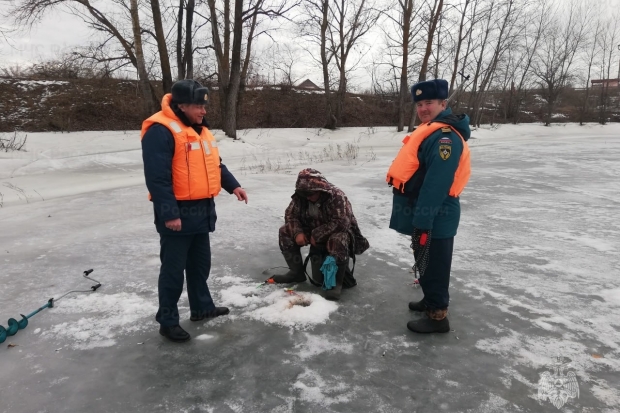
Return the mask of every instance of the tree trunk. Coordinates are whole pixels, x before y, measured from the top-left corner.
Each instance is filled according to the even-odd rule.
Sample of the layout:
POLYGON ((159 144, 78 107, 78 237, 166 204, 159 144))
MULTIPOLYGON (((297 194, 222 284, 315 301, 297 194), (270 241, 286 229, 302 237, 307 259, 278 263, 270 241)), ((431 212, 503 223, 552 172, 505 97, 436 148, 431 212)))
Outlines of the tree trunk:
POLYGON ((177 25, 176 53, 177 59, 177 80, 181 80, 185 79, 185 68, 183 52, 183 28, 184 6, 184 0, 179 0, 178 18, 177 25))
POLYGON ((162 82, 163 92, 166 93, 170 92, 172 84, 172 78, 169 57, 162 22, 159 0, 151 0, 151 8, 153 16, 154 26, 160 60, 160 64, 162 72, 162 82))
MULTIPOLYGON (((346 97, 346 93, 347 83, 346 74, 343 66, 340 72, 339 83, 339 87, 336 96, 334 116, 336 120, 336 128, 342 123, 342 118, 344 110, 344 106, 346 97)), ((342 63, 345 64, 344 60, 342 63)))
POLYGON ((186 15, 185 45, 184 56, 184 60, 186 67, 185 75, 187 79, 194 79, 193 66, 193 41, 192 37, 193 37, 192 31, 194 10, 195 8, 195 0, 187 0, 186 15))
POLYGON ((406 0, 406 5, 403 10, 403 36, 402 53, 403 59, 401 68, 398 110, 398 122, 397 131, 402 132, 404 128, 405 118, 405 104, 409 91, 407 80, 408 65, 409 45, 409 40, 411 28, 411 16, 413 12, 413 0, 406 0))
POLYGON ((236 121, 237 125, 236 128, 239 129, 241 118, 241 108, 243 104, 247 82, 247 77, 251 55, 252 46, 252 42, 254 37, 255 30, 257 22, 257 18, 258 14, 256 12, 253 16, 250 28, 246 45, 246 51, 240 78, 240 82, 237 101, 237 116, 236 121))
POLYGON ((450 92, 453 93, 455 89, 455 83, 459 65, 458 66, 460 56, 460 52, 462 45, 463 37, 462 33, 463 31, 465 18, 468 4, 472 0, 465 0, 465 2, 460 22, 456 48, 455 53, 455 57, 453 65, 453 70, 450 82, 450 92))
POLYGON ((325 94, 324 92, 325 102, 326 119, 325 128, 332 130, 336 128, 336 119, 333 112, 330 88, 330 83, 328 66, 329 62, 327 56, 326 44, 327 42, 326 35, 329 22, 328 23, 329 0, 322 0, 322 11, 323 13, 321 23, 321 32, 320 39, 321 43, 320 48, 325 94))
MULTIPOLYGON (((434 36, 442 10, 443 4, 443 0, 439 0, 438 6, 437 4, 437 0, 434 1, 437 7, 436 10, 434 5, 430 16, 429 29, 427 40, 426 48, 421 67, 418 81, 425 81, 428 69, 428 63, 431 55, 434 36)), ((410 132, 414 130, 415 124, 417 117, 416 105, 412 105, 411 116, 408 131, 410 132)))
POLYGON ((156 104, 155 96, 153 95, 145 65, 141 37, 141 29, 139 19, 138 4, 138 0, 130 0, 130 10, 132 21, 132 26, 134 38, 135 53, 138 72, 139 82, 140 88, 142 92, 144 101, 144 108, 145 114, 150 114, 154 113, 156 104))
POLYGON ((226 98, 225 117, 223 120, 223 131, 231 138, 236 139, 237 113, 237 103, 241 72, 241 53, 243 29, 243 0, 235 0, 234 15, 233 38, 230 78, 226 92, 227 94, 226 98))
POLYGON ((440 16, 442 12, 443 0, 439 0, 439 5, 438 3, 437 9, 433 8, 430 18, 429 30, 428 35, 425 53, 420 71, 419 77, 418 81, 425 81, 426 79, 428 68, 428 64, 432 51, 433 40, 440 16))

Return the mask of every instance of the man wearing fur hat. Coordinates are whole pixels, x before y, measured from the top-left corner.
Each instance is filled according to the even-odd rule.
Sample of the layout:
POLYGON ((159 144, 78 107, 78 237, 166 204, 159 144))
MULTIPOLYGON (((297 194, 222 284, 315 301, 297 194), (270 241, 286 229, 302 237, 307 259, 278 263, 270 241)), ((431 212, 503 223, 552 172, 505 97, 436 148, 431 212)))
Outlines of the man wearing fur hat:
POLYGON ((238 200, 248 202, 247 194, 221 161, 216 141, 210 131, 204 118, 209 95, 207 88, 193 80, 187 79, 176 82, 172 87, 171 93, 164 96, 162 102, 162 110, 143 122, 141 134, 145 179, 150 199, 153 203, 156 229, 160 235, 160 254, 161 264, 158 283, 159 297, 159 309, 155 318, 160 325, 160 334, 175 342, 183 342, 190 339, 190 335, 179 326, 178 301, 182 293, 185 273, 187 281, 187 289, 192 322, 228 314, 228 307, 215 307, 207 284, 211 263, 209 233, 215 230, 216 216, 214 199, 223 187, 228 192, 237 196, 238 200))
POLYGON ((357 284, 348 269, 349 257, 361 254, 369 248, 368 241, 362 236, 350 203, 343 191, 328 182, 320 172, 310 167, 299 172, 294 193, 285 214, 285 224, 279 229, 279 246, 290 270, 285 274, 272 276, 267 282, 282 283, 304 282, 306 278, 300 248, 311 244, 310 251, 313 284, 324 285, 324 275, 321 268, 330 256, 334 258, 337 269, 334 287, 325 291, 325 299, 339 300, 343 286, 350 287, 357 284))
POLYGON ((410 89, 421 124, 403 140, 403 146, 389 169, 386 180, 393 188, 393 204, 390 227, 400 233, 411 236, 415 260, 414 271, 420 272, 420 283, 424 295, 421 301, 408 303, 411 311, 425 313, 424 317, 409 322, 406 327, 416 333, 447 333, 450 329, 447 316, 449 301, 449 286, 454 237, 457 231, 460 217, 459 195, 463 190, 470 176, 470 163, 469 150, 466 142, 470 136, 469 119, 467 115, 456 115, 447 107, 448 83, 442 79, 418 82, 410 89))

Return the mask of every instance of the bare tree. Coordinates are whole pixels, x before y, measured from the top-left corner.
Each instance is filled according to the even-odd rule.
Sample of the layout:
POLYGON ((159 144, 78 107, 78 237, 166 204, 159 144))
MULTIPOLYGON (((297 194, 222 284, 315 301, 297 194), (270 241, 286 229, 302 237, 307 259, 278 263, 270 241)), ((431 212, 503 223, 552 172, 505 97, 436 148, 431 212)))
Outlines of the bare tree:
POLYGON ((217 9, 215 0, 208 0, 213 41, 218 70, 218 91, 220 98, 223 128, 227 136, 236 139, 236 132, 238 116, 238 105, 243 91, 251 54, 252 42, 260 33, 256 33, 256 29, 259 22, 258 16, 264 16, 271 18, 282 16, 288 12, 296 4, 289 4, 284 0, 275 0, 275 3, 266 3, 267 0, 251 0, 245 9, 243 0, 234 0, 233 8, 231 16, 231 0, 223 0, 223 10, 217 9), (243 50, 245 40, 245 53, 242 57, 243 50))
POLYGON ((573 66, 576 54, 584 39, 589 17, 589 13, 584 9, 580 8, 574 1, 567 5, 561 4, 566 14, 558 10, 553 18, 544 35, 533 66, 533 72, 541 89, 542 98, 546 101, 545 126, 549 126, 558 100, 567 85, 574 75, 573 66))
MULTIPOLYGON (((466 0, 461 4, 462 8, 459 10, 460 16, 458 30, 458 34, 456 39, 456 43, 454 51, 454 59, 452 67, 452 73, 449 88, 452 93, 455 87, 456 77, 459 70, 460 69, 459 64, 463 42, 467 38, 468 32, 465 28, 467 14, 469 5, 473 2, 477 3, 478 0, 466 0)), ((471 24, 469 29, 471 31, 471 24)))
POLYGON ((540 0, 530 5, 531 13, 524 13, 524 15, 529 14, 532 18, 524 24, 525 29, 521 37, 522 43, 515 47, 518 54, 515 60, 515 66, 514 75, 511 79, 511 84, 510 93, 506 110, 507 118, 511 118, 514 124, 519 123, 521 107, 528 91, 528 87, 532 85, 531 79, 532 75, 531 69, 539 44, 549 22, 550 13, 550 9, 545 0, 540 0))
MULTIPOLYGON (((98 49, 102 48, 110 39, 115 39, 119 44, 122 50, 123 54, 113 58, 118 60, 127 59, 139 72, 138 61, 134 47, 135 37, 132 32, 125 34, 123 28, 120 24, 116 23, 101 10, 94 6, 90 0, 16 0, 10 12, 10 14, 16 23, 27 26, 31 26, 40 20, 47 11, 62 6, 67 6, 69 11, 82 19, 95 30, 108 36, 103 42, 98 49)), ((149 93, 145 95, 145 99, 150 100, 156 108, 158 104, 158 98, 152 85, 149 82, 149 93)), ((123 0, 109 0, 115 2, 118 9, 122 11, 131 14, 130 9, 123 0)))
POLYGON ((593 67, 596 61, 599 57, 600 51, 598 39, 602 30, 602 22, 601 17, 597 18, 594 31, 589 32, 584 42, 584 57, 587 69, 584 84, 585 93, 579 109, 579 119, 580 125, 583 125, 590 111, 590 106, 589 102, 591 89, 590 84, 593 67))
POLYGON ((1 25, 0 26, 0 40, 4 41, 5 43, 9 43, 9 34, 11 31, 10 29, 1 25))
POLYGON ((302 37, 308 39, 315 47, 309 49, 309 54, 312 59, 321 69, 323 79, 324 97, 325 123, 324 128, 333 129, 336 127, 337 121, 335 117, 331 90, 330 67, 331 62, 334 57, 333 50, 328 47, 330 4, 330 0, 307 0, 302 3, 303 11, 302 16, 298 23, 302 37), (318 47, 318 58, 314 52, 318 47))
POLYGON ((138 0, 130 0, 130 7, 132 22, 132 26, 134 37, 134 46, 136 54, 136 60, 139 79, 139 83, 144 99, 144 104, 145 114, 151 114, 154 112, 155 102, 152 101, 152 96, 150 93, 150 85, 143 54, 141 34, 138 5, 138 0))
POLYGON ((183 48, 183 25, 185 5, 185 0, 179 0, 177 12, 177 26, 176 49, 177 73, 177 80, 185 79, 185 68, 183 48))
POLYGON ((481 107, 487 91, 495 76, 497 67, 507 50, 514 45, 519 33, 524 29, 524 25, 516 23, 521 21, 521 16, 526 4, 517 4, 517 0, 505 0, 501 5, 499 15, 499 21, 495 20, 498 24, 496 27, 497 31, 494 45, 492 49, 491 57, 487 67, 481 72, 482 76, 479 88, 475 96, 472 117, 474 124, 479 125, 481 121, 482 111, 481 107))
POLYGON ((164 93, 170 92, 172 84, 172 79, 169 55, 163 26, 159 0, 150 0, 156 39, 159 56, 162 75, 162 85, 164 93))
POLYGON ((402 64, 400 74, 400 81, 398 103, 398 120, 397 131, 400 132, 404 130, 405 114, 405 103, 409 95, 409 89, 407 79, 409 60, 409 51, 411 40, 411 27, 414 14, 414 0, 399 0, 399 5, 401 6, 403 27, 402 32, 402 64))
MULTIPOLYGON (((601 79, 611 79, 611 70, 612 64, 619 60, 615 56, 617 48, 619 33, 619 28, 617 20, 618 16, 615 16, 606 20, 598 37, 598 42, 602 57, 601 66, 601 79)), ((610 85, 610 81, 603 81, 601 89, 599 105, 599 123, 606 124, 609 116, 608 109, 610 102, 610 92, 609 94, 610 85)))
POLYGON ((381 24, 387 45, 386 52, 383 56, 388 58, 388 64, 395 80, 398 79, 398 98, 397 105, 398 117, 397 132, 403 131, 405 122, 405 105, 409 98, 408 76, 409 68, 409 58, 412 51, 411 49, 414 44, 413 40, 416 33, 412 28, 421 8, 415 7, 416 4, 414 0, 397 0, 393 5, 389 6, 383 14, 388 24, 381 24))
POLYGON ((177 79, 194 79, 194 50, 193 46, 194 24, 194 17, 196 4, 194 0, 179 0, 177 19, 177 33, 176 44, 177 66, 177 79))
POLYGON ((305 72, 300 73, 295 69, 300 65, 302 50, 295 43, 290 43, 276 42, 263 55, 269 59, 268 63, 269 71, 273 73, 273 84, 279 84, 287 86, 294 86, 302 78, 306 76, 305 72))
MULTIPOLYGON (((430 12, 428 17, 427 24, 428 29, 426 39, 426 48, 422 60, 421 68, 419 72, 418 81, 422 81, 426 80, 429 60, 431 55, 433 42, 439 19, 443 9, 443 0, 430 0, 428 4, 430 12), (430 3, 432 1, 432 7, 430 3)), ((414 104, 411 111, 410 121, 408 129, 409 133, 414 130, 417 113, 414 104)))
POLYGON ((335 123, 332 127, 337 127, 341 122, 344 110, 345 100, 347 88, 347 73, 351 68, 347 67, 353 46, 359 43, 361 38, 372 28, 380 15, 367 0, 336 0, 330 9, 328 47, 332 50, 335 62, 338 72, 338 88, 335 97, 334 113, 335 123))
POLYGON ((193 40, 192 31, 194 14, 195 6, 195 0, 187 0, 186 11, 186 21, 185 40, 184 57, 183 61, 185 66, 185 78, 193 79, 194 75, 193 64, 193 40))

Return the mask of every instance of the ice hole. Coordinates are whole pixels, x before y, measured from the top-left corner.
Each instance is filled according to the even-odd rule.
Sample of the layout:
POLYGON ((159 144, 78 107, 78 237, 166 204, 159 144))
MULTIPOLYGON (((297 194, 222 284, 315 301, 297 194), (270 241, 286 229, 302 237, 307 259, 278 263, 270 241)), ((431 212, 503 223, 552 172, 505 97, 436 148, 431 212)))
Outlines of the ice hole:
POLYGON ((289 303, 288 308, 292 308, 295 306, 307 307, 311 305, 312 304, 312 300, 310 298, 302 296, 297 296, 299 297, 294 297, 293 299, 289 300, 289 303))

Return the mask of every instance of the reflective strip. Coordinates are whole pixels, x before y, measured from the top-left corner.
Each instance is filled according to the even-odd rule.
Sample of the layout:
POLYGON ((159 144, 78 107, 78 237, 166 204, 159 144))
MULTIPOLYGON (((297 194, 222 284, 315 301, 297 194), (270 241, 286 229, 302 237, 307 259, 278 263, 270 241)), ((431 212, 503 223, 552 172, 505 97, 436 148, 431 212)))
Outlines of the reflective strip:
POLYGON ((203 143, 203 145, 204 151, 206 155, 210 155, 211 153, 211 151, 208 144, 207 145, 206 141, 202 141, 203 143))
POLYGON ((212 140, 211 142, 210 140, 211 147, 216 148, 218 147, 217 141, 216 140, 212 140))
POLYGON ((183 130, 182 129, 178 123, 174 121, 172 121, 171 123, 170 121, 170 126, 173 130, 175 133, 179 133, 183 130))
POLYGON ((200 143, 198 142, 191 142, 191 144, 190 142, 191 150, 195 150, 200 148, 200 143))

